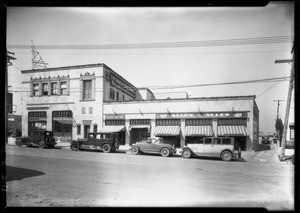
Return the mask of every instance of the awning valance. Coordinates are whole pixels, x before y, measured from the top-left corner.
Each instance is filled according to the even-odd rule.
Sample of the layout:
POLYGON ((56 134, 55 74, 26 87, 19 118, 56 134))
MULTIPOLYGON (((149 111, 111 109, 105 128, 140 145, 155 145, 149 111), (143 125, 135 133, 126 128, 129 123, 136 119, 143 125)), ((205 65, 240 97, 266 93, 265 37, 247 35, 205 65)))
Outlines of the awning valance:
POLYGON ((245 126, 242 126, 235 125, 231 126, 218 126, 218 135, 221 136, 247 136, 248 134, 247 135, 247 130, 245 126))
POLYGON ((101 133, 108 133, 119 132, 125 130, 125 126, 106 126, 99 131, 101 133))
POLYGON ((156 126, 155 131, 155 136, 176 136, 180 134, 180 126, 156 126))
POLYGON ((208 125, 206 126, 186 126, 185 129, 185 136, 212 136, 213 131, 212 130, 212 126, 208 125))

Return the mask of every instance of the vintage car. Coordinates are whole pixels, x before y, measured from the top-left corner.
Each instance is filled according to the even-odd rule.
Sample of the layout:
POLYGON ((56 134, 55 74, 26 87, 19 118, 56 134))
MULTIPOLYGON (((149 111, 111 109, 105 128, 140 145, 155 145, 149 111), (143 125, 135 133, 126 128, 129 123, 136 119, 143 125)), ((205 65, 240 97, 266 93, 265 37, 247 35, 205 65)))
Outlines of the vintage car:
POLYGON ((53 137, 53 133, 52 131, 40 130, 34 130, 36 131, 31 131, 28 137, 24 136, 16 138, 15 144, 20 147, 24 144, 28 147, 34 146, 38 146, 40 148, 48 147, 49 148, 54 148, 54 147, 56 144, 55 140, 53 137))
POLYGON ((176 153, 176 150, 174 145, 163 143, 163 138, 159 137, 150 137, 146 140, 140 141, 135 143, 130 146, 130 150, 131 154, 135 155, 141 153, 157 153, 164 157, 166 157, 170 156, 174 153, 176 153))
POLYGON ((265 137, 262 137, 262 144, 270 144, 271 143, 271 139, 267 136, 263 136, 265 137))
POLYGON ((117 140, 117 135, 114 133, 100 133, 96 132, 94 133, 88 133, 86 139, 78 139, 70 142, 70 146, 71 150, 75 151, 82 150, 100 150, 106 153, 113 152, 114 152, 119 148, 119 144, 117 140))
POLYGON ((179 151, 179 154, 181 154, 183 158, 190 158, 193 156, 207 156, 220 157, 220 158, 225 161, 231 161, 233 157, 237 157, 240 158, 241 156, 241 150, 240 148, 236 149, 234 147, 234 138, 232 137, 205 137, 201 139, 200 140, 194 141, 186 146, 182 147, 179 151))

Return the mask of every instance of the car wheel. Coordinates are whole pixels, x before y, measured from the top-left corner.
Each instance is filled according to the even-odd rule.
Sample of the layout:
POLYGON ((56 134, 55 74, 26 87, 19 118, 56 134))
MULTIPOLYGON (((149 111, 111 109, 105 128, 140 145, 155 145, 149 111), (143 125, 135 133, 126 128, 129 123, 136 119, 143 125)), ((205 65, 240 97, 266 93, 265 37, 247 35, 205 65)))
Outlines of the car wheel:
POLYGON ((17 139, 15 142, 16 145, 20 147, 22 146, 22 140, 21 139, 17 139))
POLYGON ((71 150, 74 151, 78 151, 79 149, 79 144, 75 143, 72 143, 70 147, 71 150))
POLYGON ((182 157, 185 158, 190 158, 192 155, 191 151, 188 149, 184 150, 182 152, 182 157))
POLYGON ((295 158, 293 154, 292 157, 291 161, 294 165, 295 161, 295 158))
POLYGON ((223 151, 221 155, 221 159, 224 161, 230 161, 232 158, 232 153, 229 151, 223 151))
POLYGON ((139 149, 136 147, 134 146, 130 148, 130 150, 131 154, 136 155, 139 153, 139 149))
POLYGON ((111 146, 108 144, 104 144, 102 147, 103 152, 108 153, 111 151, 111 146))
POLYGON ((162 157, 163 156, 164 157, 168 157, 170 154, 170 150, 167 148, 163 148, 160 153, 162 157))
POLYGON ((38 143, 39 148, 42 149, 45 147, 45 141, 44 140, 40 140, 38 143))

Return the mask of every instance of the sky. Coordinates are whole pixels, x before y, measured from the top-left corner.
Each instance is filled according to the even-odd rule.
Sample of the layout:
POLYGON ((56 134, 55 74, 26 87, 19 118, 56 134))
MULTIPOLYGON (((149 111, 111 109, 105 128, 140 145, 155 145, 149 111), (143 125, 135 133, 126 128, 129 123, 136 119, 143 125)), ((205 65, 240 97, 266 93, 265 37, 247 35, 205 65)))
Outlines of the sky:
MULTIPOLYGON (((7 49, 15 54, 14 66, 9 66, 8 84, 10 89, 14 94, 15 105, 20 103, 23 87, 21 83, 21 70, 27 70, 32 68, 31 40, 32 40, 43 59, 50 67, 57 67, 100 63, 104 63, 137 87, 149 87, 154 93, 187 92, 190 97, 207 97, 256 95, 256 100, 260 113, 260 131, 274 131, 277 111, 277 103, 273 100, 285 100, 280 102, 279 115, 284 121, 285 110, 288 90, 288 81, 214 86, 188 87, 159 90, 154 87, 163 86, 212 84, 218 83, 244 81, 282 77, 288 77, 292 66, 287 63, 275 64, 275 60, 284 59, 292 59, 291 49, 293 45, 294 31, 294 2, 283 2, 271 2, 265 7, 118 7, 92 7, 88 8, 80 7, 7 7, 7 49), (227 45, 190 46, 176 47, 108 49, 98 48, 94 45, 106 45, 152 43, 187 42, 205 42, 213 40, 223 40, 227 45), (292 40, 281 43, 273 43, 234 45, 227 42, 233 39, 290 36, 292 40), (54 45, 93 45, 93 49, 78 49, 54 48, 54 45), (21 49, 15 45, 27 45, 21 49)), ((21 108, 17 108, 17 114, 21 108)))

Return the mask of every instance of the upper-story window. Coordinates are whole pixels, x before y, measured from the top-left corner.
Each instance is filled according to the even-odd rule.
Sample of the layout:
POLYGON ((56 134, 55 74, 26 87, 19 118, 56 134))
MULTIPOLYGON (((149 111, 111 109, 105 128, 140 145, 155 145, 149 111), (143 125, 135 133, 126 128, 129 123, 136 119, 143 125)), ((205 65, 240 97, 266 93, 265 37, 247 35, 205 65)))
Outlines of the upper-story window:
POLYGON ((83 83, 83 100, 88 100, 92 99, 92 80, 84 80, 83 83))
POLYGON ((51 95, 57 95, 58 90, 57 87, 57 82, 52 82, 51 85, 51 95))
POLYGON ((91 74, 88 72, 87 71, 84 75, 80 74, 80 101, 93 101, 95 98, 95 90, 96 84, 95 86, 96 80, 95 73, 91 74))
POLYGON ((55 77, 51 77, 49 76, 48 78, 44 77, 45 78, 39 78, 31 79, 30 94, 31 98, 33 96, 39 96, 58 95, 69 95, 70 93, 69 89, 70 85, 70 81, 69 76, 55 77))
POLYGON ((114 100, 115 98, 115 93, 114 89, 110 88, 110 99, 114 100))
POLYGON ((48 83, 42 83, 42 95, 48 95, 48 91, 49 87, 48 89, 48 83))
POLYGON ((39 96, 39 83, 34 83, 33 86, 33 96, 39 96))
POLYGON ((68 90, 67 86, 67 82, 61 82, 60 85, 61 94, 66 95, 67 93, 67 88, 68 90))

